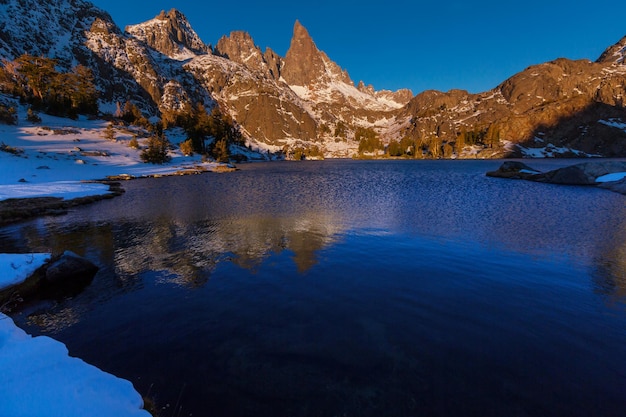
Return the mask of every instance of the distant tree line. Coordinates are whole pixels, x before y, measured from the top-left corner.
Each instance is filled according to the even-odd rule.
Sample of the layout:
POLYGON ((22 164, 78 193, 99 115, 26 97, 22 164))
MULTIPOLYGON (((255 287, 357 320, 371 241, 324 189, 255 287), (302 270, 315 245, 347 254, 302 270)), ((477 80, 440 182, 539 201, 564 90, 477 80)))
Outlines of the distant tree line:
POLYGON ((324 153, 322 149, 317 145, 307 147, 303 146, 298 146, 292 147, 286 144, 282 149, 282 153, 287 159, 292 160, 299 161, 309 159, 324 159, 324 153))
POLYGON ((464 148, 471 146, 476 146, 484 148, 492 147, 499 142, 500 129, 497 124, 492 124, 486 127, 474 127, 470 130, 464 129, 457 131, 454 139, 443 139, 437 135, 432 135, 416 138, 405 136, 400 141, 393 140, 389 142, 386 148, 385 155, 391 157, 428 158, 449 158, 461 154, 464 148))
POLYGON ((358 127, 355 131, 355 141, 359 142, 358 150, 360 154, 367 153, 375 153, 380 150, 384 150, 384 146, 381 141, 377 133, 373 129, 369 128, 358 127))

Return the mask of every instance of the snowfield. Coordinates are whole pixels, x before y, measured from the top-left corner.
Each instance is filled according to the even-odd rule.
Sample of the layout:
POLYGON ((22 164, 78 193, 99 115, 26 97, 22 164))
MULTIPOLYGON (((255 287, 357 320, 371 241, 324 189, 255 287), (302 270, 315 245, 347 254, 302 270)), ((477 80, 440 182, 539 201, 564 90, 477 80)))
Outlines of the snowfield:
POLYGON ((619 172, 615 173, 607 174, 606 175, 598 177, 596 180, 597 183, 604 183, 609 182, 620 181, 625 178, 626 178, 626 172, 619 172))

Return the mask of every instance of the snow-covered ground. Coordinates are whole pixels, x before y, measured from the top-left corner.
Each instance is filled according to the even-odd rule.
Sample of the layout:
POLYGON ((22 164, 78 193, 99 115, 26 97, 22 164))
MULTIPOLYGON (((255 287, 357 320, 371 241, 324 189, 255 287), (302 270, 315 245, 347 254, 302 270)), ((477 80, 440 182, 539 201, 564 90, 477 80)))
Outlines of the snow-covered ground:
POLYGON ((0 254, 0 290, 20 283, 25 280, 47 261, 50 259, 50 254, 44 254, 23 254, 18 255, 14 254, 0 254))
MULTIPOLYGON (((17 327, 9 317, 0 312, 0 416, 13 417, 81 417, 87 416, 150 417, 149 413, 143 409, 143 400, 130 382, 116 377, 86 363, 80 359, 69 356, 65 345, 46 336, 32 337, 17 327)), ((0 289, 21 282, 50 258, 50 254, 1 254, 0 259, 0 289)))
MULTIPOLYGON (((88 120, 84 118, 75 121, 41 114, 41 123, 27 123, 24 108, 19 113, 19 121, 17 125, 0 124, 0 199, 51 196, 67 198, 104 194, 108 193, 108 185, 89 183, 83 181, 104 179, 108 176, 125 174, 136 177, 155 175, 165 175, 187 169, 196 169, 199 165, 203 169, 209 170, 215 167, 216 163, 203 163, 199 155, 188 157, 182 155, 178 149, 170 151, 171 162, 161 165, 143 163, 140 158, 141 151, 130 147, 129 144, 134 134, 139 134, 138 141, 141 146, 145 140, 141 138, 140 132, 119 126, 114 127, 114 140, 105 139, 108 122, 101 120, 88 120)), ((170 142, 176 145, 185 139, 181 130, 167 132, 170 142)))

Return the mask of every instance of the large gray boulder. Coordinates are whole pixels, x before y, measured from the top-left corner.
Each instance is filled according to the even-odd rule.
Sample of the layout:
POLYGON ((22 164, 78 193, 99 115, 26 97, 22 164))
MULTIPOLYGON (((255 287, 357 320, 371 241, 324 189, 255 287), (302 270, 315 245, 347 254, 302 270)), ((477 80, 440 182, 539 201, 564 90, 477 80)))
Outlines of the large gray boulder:
POLYGON ((99 268, 90 261, 70 251, 65 251, 59 258, 48 266, 45 275, 46 282, 55 286, 70 286, 81 285, 92 280, 99 268))

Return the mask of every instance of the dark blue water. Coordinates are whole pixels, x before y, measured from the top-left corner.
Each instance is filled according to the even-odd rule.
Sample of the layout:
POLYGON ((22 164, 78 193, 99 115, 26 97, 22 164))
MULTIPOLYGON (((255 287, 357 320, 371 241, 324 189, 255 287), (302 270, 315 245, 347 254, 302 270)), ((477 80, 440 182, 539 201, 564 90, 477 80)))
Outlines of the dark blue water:
MULTIPOLYGON (((70 353, 134 383, 137 389, 155 400, 165 416, 625 416, 626 404, 626 199, 622 195, 592 188, 558 186, 486 178, 484 173, 501 165, 498 161, 327 161, 241 165, 241 172, 125 182, 126 195, 80 208, 65 216, 44 218, 0 229, 0 251, 59 251, 70 249, 95 261, 101 268, 93 283, 77 297, 33 304, 14 318, 31 333, 50 335, 67 344, 70 353)), ((541 169, 568 164, 560 160, 531 163, 541 169)))

